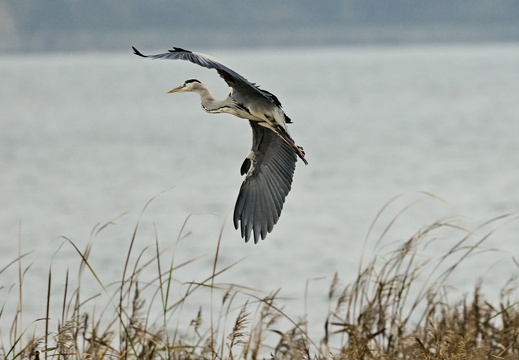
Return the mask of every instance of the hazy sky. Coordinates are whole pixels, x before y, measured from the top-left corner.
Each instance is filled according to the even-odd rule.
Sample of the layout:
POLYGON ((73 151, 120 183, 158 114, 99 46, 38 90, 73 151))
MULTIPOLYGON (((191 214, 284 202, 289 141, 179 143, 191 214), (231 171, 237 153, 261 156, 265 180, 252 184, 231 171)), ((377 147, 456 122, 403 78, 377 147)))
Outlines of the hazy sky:
POLYGON ((362 43, 378 43, 468 41, 519 41, 519 0, 472 0, 458 1, 446 0, 424 1, 398 0, 328 0, 324 1, 304 0, 264 0, 260 1, 240 0, 189 0, 154 0, 143 2, 139 0, 92 0, 88 1, 72 0, 4 0, 0 4, 0 51, 107 50, 127 49, 127 44, 136 41, 160 47, 174 38, 177 42, 199 46, 233 47, 238 46, 301 46, 362 43))

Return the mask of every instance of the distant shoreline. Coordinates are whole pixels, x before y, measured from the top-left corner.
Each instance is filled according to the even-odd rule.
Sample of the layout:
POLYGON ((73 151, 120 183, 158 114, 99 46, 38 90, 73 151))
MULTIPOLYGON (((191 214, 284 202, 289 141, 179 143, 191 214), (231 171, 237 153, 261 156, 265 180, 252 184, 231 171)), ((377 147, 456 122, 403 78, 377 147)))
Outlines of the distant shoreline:
POLYGON ((489 24, 485 26, 441 24, 425 25, 338 26, 295 28, 296 27, 258 29, 246 31, 229 28, 200 29, 187 32, 172 32, 168 29, 141 29, 133 31, 115 30, 78 30, 65 33, 53 30, 39 31, 35 34, 8 34, 0 39, 0 52, 11 53, 68 51, 116 51, 128 49, 129 44, 145 44, 150 48, 162 48, 166 46, 180 45, 203 48, 291 47, 370 45, 432 44, 437 43, 472 43, 519 42, 519 26, 489 24))

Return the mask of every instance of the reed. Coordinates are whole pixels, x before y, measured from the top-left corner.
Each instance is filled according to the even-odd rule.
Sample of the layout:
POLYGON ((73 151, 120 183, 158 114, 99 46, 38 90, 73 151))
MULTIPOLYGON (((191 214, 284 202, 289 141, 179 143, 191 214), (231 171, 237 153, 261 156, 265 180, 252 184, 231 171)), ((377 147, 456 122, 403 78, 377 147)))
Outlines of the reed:
MULTIPOLYGON (((18 266, 18 282, 8 293, 19 293, 5 299, 0 310, 0 321, 4 324, 11 324, 9 334, 0 333, 0 357, 7 359, 213 359, 435 359, 519 359, 519 305, 516 279, 512 277, 502 290, 498 301, 494 303, 486 299, 480 282, 475 283, 472 291, 454 300, 448 298, 448 281, 468 258, 486 253, 483 244, 493 234, 492 230, 478 236, 458 225, 455 219, 440 220, 418 229, 414 234, 391 249, 379 246, 398 218, 399 214, 382 231, 377 243, 378 251, 366 262, 360 262, 354 281, 343 285, 338 273, 332 277, 327 295, 330 310, 320 326, 322 334, 309 336, 306 313, 297 320, 290 318, 284 310, 285 305, 278 292, 265 295, 237 284, 221 284, 216 281, 221 274, 235 269, 239 261, 223 267, 218 264, 221 234, 216 246, 212 272, 203 280, 184 282, 175 277, 178 271, 197 262, 199 257, 178 264, 175 255, 160 249, 157 235, 151 252, 143 250, 134 255, 140 220, 136 224, 129 244, 125 263, 121 265, 121 280, 115 284, 105 284, 90 261, 93 247, 91 242, 81 250, 70 239, 64 238, 65 245, 74 248, 79 263, 77 273, 65 272, 62 295, 51 291, 56 280, 51 266, 47 277, 46 316, 23 329, 23 281, 31 273, 24 263, 28 254, 19 253, 18 258, 0 270, 0 277, 9 268, 18 266), (180 321, 189 302, 200 296, 207 296, 207 291, 214 300, 209 309, 199 308, 188 323, 180 321), (456 236, 445 251, 437 257, 426 256, 428 247, 448 236, 456 236), (88 273, 97 283, 100 293, 85 297, 80 286, 88 273), (52 296, 60 296, 62 304, 59 314, 53 314, 50 305, 52 296), (9 314, 4 311, 8 301, 18 301, 16 314, 9 314), (151 279, 140 280, 145 272, 154 274, 151 279), (55 327, 49 318, 60 318, 55 327), (71 278, 77 279, 73 287, 71 278)), ((93 229, 94 236, 108 226, 108 222, 93 229)), ((182 227, 177 239, 177 244, 185 235, 182 227)), ((500 218, 489 221, 485 226, 497 222, 500 218)), ((514 220, 513 214, 502 217, 514 220)))

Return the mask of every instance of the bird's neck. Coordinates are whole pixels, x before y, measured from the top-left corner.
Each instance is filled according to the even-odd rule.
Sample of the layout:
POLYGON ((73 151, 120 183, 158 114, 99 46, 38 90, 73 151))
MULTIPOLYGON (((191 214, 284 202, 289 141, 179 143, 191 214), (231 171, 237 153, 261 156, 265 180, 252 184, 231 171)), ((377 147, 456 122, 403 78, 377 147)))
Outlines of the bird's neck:
POLYGON ((207 112, 212 113, 222 113, 227 106, 227 100, 216 100, 213 96, 211 92, 205 87, 198 89, 196 91, 200 96, 202 108, 207 112))

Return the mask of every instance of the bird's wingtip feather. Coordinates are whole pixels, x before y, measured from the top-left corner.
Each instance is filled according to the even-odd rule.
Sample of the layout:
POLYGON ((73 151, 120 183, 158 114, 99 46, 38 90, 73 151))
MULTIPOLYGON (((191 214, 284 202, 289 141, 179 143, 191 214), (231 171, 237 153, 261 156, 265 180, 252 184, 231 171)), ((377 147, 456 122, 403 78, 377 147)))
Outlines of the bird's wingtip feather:
POLYGON ((147 57, 147 56, 143 54, 137 49, 133 46, 132 47, 132 48, 134 52, 134 54, 139 56, 142 57, 147 57))

